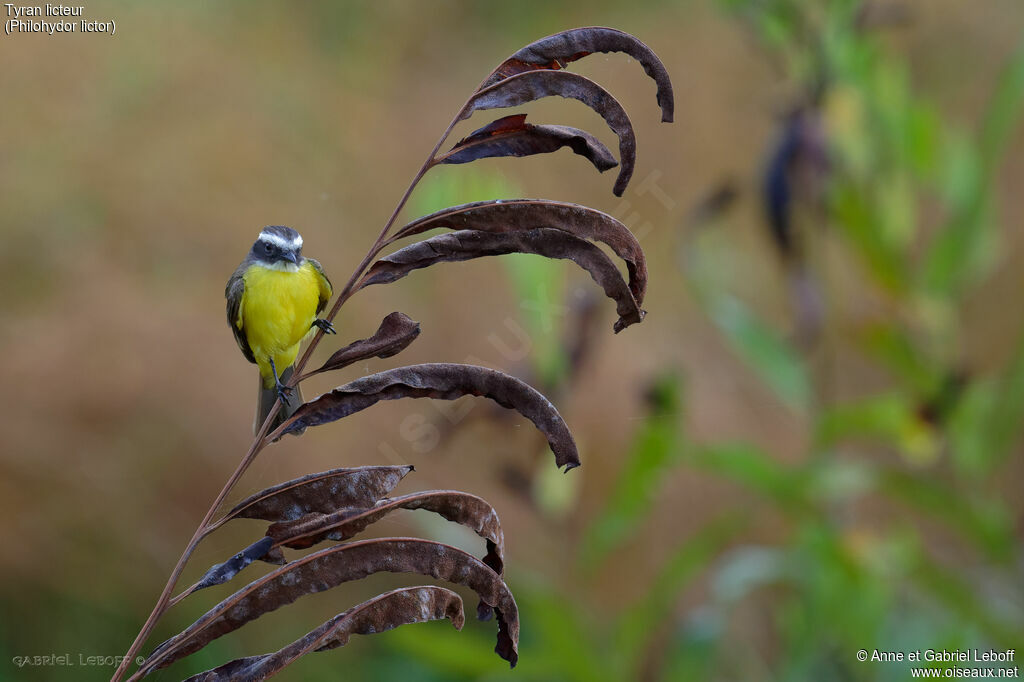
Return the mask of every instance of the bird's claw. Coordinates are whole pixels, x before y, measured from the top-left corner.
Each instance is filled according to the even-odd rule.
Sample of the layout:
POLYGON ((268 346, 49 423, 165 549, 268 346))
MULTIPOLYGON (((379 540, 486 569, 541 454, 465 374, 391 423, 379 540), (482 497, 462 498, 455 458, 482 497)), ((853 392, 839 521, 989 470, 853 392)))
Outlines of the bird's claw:
POLYGON ((278 381, 277 382, 275 387, 279 399, 283 404, 287 404, 293 392, 293 388, 289 387, 278 381))
POLYGON ((336 331, 334 327, 331 322, 325 319, 315 319, 311 325, 318 328, 327 334, 336 334, 336 331))

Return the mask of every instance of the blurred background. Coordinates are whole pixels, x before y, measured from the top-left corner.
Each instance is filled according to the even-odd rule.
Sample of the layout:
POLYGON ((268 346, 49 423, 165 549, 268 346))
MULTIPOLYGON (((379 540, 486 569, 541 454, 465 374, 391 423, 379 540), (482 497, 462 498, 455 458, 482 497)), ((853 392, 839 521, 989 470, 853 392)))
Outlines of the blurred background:
MULTIPOLYGON (((613 336, 614 307, 574 265, 523 256, 447 265, 360 293, 344 307, 318 357, 371 332, 394 309, 422 322, 423 334, 400 358, 373 361, 309 381, 307 397, 369 372, 418 361, 476 362, 514 373, 551 395, 577 438, 585 466, 563 477, 528 421, 480 401, 393 401, 267 449, 242 481, 232 500, 291 477, 339 466, 414 463, 397 492, 449 487, 481 495, 497 508, 504 525, 509 583, 522 611, 521 663, 513 672, 493 653, 494 623, 413 625, 304 658, 279 679, 424 680, 909 680, 906 663, 858 663, 855 651, 1024 647, 1024 629, 1024 304, 1024 133, 1024 13, 1018 0, 899 2, 769 0, 469 3, 235 2, 120 3, 96 0, 84 7, 87 20, 116 20, 116 35, 0 35, 0 188, 2 192, 0 371, 7 386, 1 412, 0 679, 109 679, 112 666, 15 667, 14 656, 118 656, 128 647, 200 517, 250 443, 256 371, 240 355, 224 321, 223 285, 264 224, 295 226, 337 285, 346 281, 454 111, 496 63, 535 38, 575 26, 608 25, 633 33, 659 53, 675 82, 676 123, 660 124, 651 81, 623 55, 594 55, 571 66, 609 89, 630 113, 639 139, 635 181, 620 200, 611 194, 612 180, 569 152, 435 168, 413 195, 404 219, 473 199, 525 196, 577 202, 611 213, 634 229, 650 260, 645 322, 613 336)), ((177 680, 232 658, 275 650, 338 612, 389 588, 423 582, 413 576, 378 575, 274 612, 152 677, 177 680)), ((482 553, 479 538, 424 512, 401 512, 370 528, 370 535, 420 535, 482 553)), ((240 521, 204 541, 180 584, 184 585, 263 533, 258 523, 240 521)), ((601 118, 577 102, 550 99, 523 107, 532 122, 577 125, 617 148, 601 118)), ((193 597, 166 614, 144 651, 178 631, 237 586, 225 585, 193 597)), ((460 123, 453 141, 505 112, 460 123)))

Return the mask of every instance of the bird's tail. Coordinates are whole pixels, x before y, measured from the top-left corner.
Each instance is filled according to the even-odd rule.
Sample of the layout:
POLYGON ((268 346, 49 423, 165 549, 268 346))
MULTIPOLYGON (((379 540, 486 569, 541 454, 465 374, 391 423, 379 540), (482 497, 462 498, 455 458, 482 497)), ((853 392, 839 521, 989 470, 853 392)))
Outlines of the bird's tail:
MULTIPOLYGON (((275 387, 265 388, 262 377, 260 376, 257 408, 254 426, 254 434, 258 433, 260 428, 278 399, 278 395, 275 387)), ((299 387, 295 385, 290 395, 275 416, 269 428, 268 433, 273 431, 290 417, 304 403, 299 387)), ((291 378, 293 371, 292 367, 288 367, 280 374, 280 381, 285 384, 291 378)), ((292 433, 299 435, 300 431, 292 433)))

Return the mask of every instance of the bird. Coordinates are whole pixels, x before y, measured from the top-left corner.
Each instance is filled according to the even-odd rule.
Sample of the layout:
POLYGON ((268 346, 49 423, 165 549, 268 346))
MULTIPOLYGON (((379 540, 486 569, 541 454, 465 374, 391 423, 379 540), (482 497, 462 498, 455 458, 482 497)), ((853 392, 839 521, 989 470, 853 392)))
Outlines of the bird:
POLYGON ((259 372, 259 389, 254 430, 257 434, 276 402, 280 399, 282 406, 270 427, 270 432, 289 418, 303 403, 299 387, 287 387, 301 342, 316 328, 333 335, 336 330, 328 320, 319 318, 333 292, 332 285, 319 261, 302 256, 303 239, 295 229, 283 226, 264 227, 249 252, 229 279, 225 289, 227 320, 242 353, 248 361, 257 365, 259 372))

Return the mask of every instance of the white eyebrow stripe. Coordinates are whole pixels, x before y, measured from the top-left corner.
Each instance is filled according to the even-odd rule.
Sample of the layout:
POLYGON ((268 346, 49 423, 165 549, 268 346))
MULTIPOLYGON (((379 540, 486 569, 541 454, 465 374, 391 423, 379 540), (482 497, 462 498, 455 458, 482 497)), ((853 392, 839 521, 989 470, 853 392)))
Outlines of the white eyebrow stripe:
POLYGON ((259 234, 259 241, 271 243, 283 249, 289 250, 301 248, 303 243, 302 237, 298 236, 293 240, 287 240, 280 236, 275 234, 264 231, 259 234))

